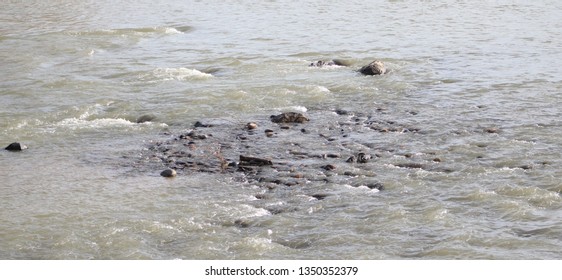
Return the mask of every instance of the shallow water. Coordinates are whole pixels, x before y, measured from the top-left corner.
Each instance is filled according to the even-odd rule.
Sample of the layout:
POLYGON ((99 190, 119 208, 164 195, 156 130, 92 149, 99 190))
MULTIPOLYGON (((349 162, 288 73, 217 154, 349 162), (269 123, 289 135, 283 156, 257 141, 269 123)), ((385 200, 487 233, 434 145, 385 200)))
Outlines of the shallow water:
MULTIPOLYGON (((30 148, 19 153, 0 151, 0 257, 4 259, 512 259, 559 259, 562 255, 562 174, 560 157, 562 138, 562 79, 557 61, 562 60, 561 25, 562 5, 557 1, 408 1, 266 1, 232 1, 168 1, 164 4, 147 1, 57 1, 56 5, 45 1, 8 1, 0 11, 0 144, 20 141, 30 148), (350 178, 337 173, 324 182, 315 181, 269 191, 261 185, 224 173, 182 173, 172 180, 159 177, 163 167, 137 168, 133 165, 155 141, 164 141, 190 128, 199 120, 221 123, 230 128, 286 111, 304 112, 312 118, 305 127, 327 133, 347 116, 334 115, 336 108, 354 112, 347 121, 371 119, 419 129, 418 133, 376 132, 362 128, 350 130, 343 153, 364 148, 380 157, 358 169, 362 175, 350 178), (375 59, 383 60, 392 71, 384 76, 364 77, 354 71, 375 59), (349 67, 307 67, 312 61, 337 58, 347 60, 349 67), (380 192, 359 186, 373 179, 386 187, 380 192), (397 167, 405 163, 430 163, 435 169, 397 167), (138 124, 136 119, 147 114, 157 117, 152 121, 138 124), (330 195, 320 201, 311 196, 315 192, 330 195)), ((286 148, 257 141, 258 149, 280 154, 286 148)), ((323 153, 332 146, 310 143, 310 150, 323 153)), ((354 167, 335 161, 338 169, 354 167)), ((261 121, 259 128, 273 124, 261 121)))

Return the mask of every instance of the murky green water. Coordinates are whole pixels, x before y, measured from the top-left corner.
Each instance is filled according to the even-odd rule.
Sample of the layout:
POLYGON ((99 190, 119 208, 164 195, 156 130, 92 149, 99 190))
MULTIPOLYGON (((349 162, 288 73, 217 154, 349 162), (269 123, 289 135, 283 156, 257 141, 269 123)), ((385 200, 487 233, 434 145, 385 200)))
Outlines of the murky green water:
MULTIPOLYGON (((438 3, 425 1, 295 1, 282 0, 256 3, 251 1, 55 1, 6 1, 0 11, 0 145, 20 141, 30 148, 20 153, 0 151, 0 257, 4 259, 348 259, 559 259, 562 255, 561 145, 562 141, 562 79, 557 61, 562 60, 561 26, 562 5, 556 1, 448 1, 438 3), (254 118, 293 110, 316 116, 313 125, 317 130, 337 124, 320 116, 337 108, 370 114, 376 119, 418 128, 420 133, 380 133, 364 137, 359 131, 348 140, 381 155, 367 167, 386 190, 379 192, 353 185, 364 178, 341 178, 278 189, 271 199, 256 199, 256 195, 268 193, 263 187, 222 174, 184 174, 170 180, 159 177, 160 170, 132 169, 133 161, 149 144, 190 128, 195 121, 206 119, 241 126, 254 118), (392 71, 384 76, 364 77, 353 71, 375 59, 383 60, 392 71), (396 167, 405 162, 427 162, 436 157, 448 172, 396 167), (313 60, 343 58, 351 67, 307 67, 313 60), (149 114, 157 117, 151 122, 137 124, 137 117, 149 114), (307 195, 314 191, 331 195, 320 201, 307 195), (294 209, 279 214, 271 213, 275 206, 294 209), (238 220, 247 221, 251 226, 239 227, 238 220)), ((327 149, 319 145, 311 150, 327 149)))

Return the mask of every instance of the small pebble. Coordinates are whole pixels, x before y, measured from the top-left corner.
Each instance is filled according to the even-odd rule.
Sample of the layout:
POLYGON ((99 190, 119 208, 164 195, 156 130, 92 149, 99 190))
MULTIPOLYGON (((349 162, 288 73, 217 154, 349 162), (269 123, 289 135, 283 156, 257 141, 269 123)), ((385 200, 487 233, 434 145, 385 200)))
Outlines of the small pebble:
POLYGON ((257 128, 257 124, 253 122, 248 122, 250 123, 247 123, 246 127, 251 130, 255 129, 257 128))

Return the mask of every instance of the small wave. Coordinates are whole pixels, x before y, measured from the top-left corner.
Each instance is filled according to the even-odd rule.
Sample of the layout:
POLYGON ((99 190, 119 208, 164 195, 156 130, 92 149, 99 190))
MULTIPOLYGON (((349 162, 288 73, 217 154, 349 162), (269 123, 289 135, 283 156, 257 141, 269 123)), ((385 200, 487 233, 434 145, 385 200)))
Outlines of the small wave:
POLYGON ((243 213, 241 217, 239 217, 243 219, 245 218, 249 218, 265 216, 271 215, 271 213, 267 210, 262 208, 258 208, 248 205, 242 205, 243 209, 240 209, 243 213))
POLYGON ((140 76, 141 80, 147 80, 155 82, 176 80, 179 81, 196 80, 207 79, 215 76, 211 74, 205 73, 201 71, 194 69, 185 68, 158 68, 146 75, 140 76))
POLYGON ((183 34, 191 30, 192 28, 188 26, 182 26, 178 27, 151 27, 129 28, 105 29, 98 30, 84 31, 74 31, 66 32, 66 34, 77 36, 84 36, 82 35, 91 36, 104 36, 108 35, 129 36, 141 36, 153 34, 183 34))
POLYGON ((292 106, 280 108, 277 108, 277 110, 285 112, 286 111, 290 111, 303 112, 303 113, 308 111, 308 110, 305 106, 301 106, 295 105, 297 106, 292 106))
POLYGON ((89 129, 96 128, 119 127, 130 127, 135 125, 135 123, 129 121, 121 118, 103 118, 99 119, 87 120, 79 118, 68 118, 61 121, 56 124, 57 127, 63 127, 71 129, 89 129))

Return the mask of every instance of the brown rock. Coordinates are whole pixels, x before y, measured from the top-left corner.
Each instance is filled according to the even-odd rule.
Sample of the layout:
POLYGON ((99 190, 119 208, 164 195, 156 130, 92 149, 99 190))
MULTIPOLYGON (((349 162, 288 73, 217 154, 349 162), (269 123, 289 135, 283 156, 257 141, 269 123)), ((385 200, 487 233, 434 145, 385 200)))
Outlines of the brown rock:
POLYGON ((386 68, 383 62, 378 60, 376 60, 367 65, 362 67, 362 68, 358 71, 364 75, 381 75, 386 73, 386 68))
POLYGON ((310 120, 307 117, 301 113, 291 112, 286 112, 288 113, 283 113, 278 115, 274 115, 270 116, 271 121, 277 123, 303 123, 310 120))

